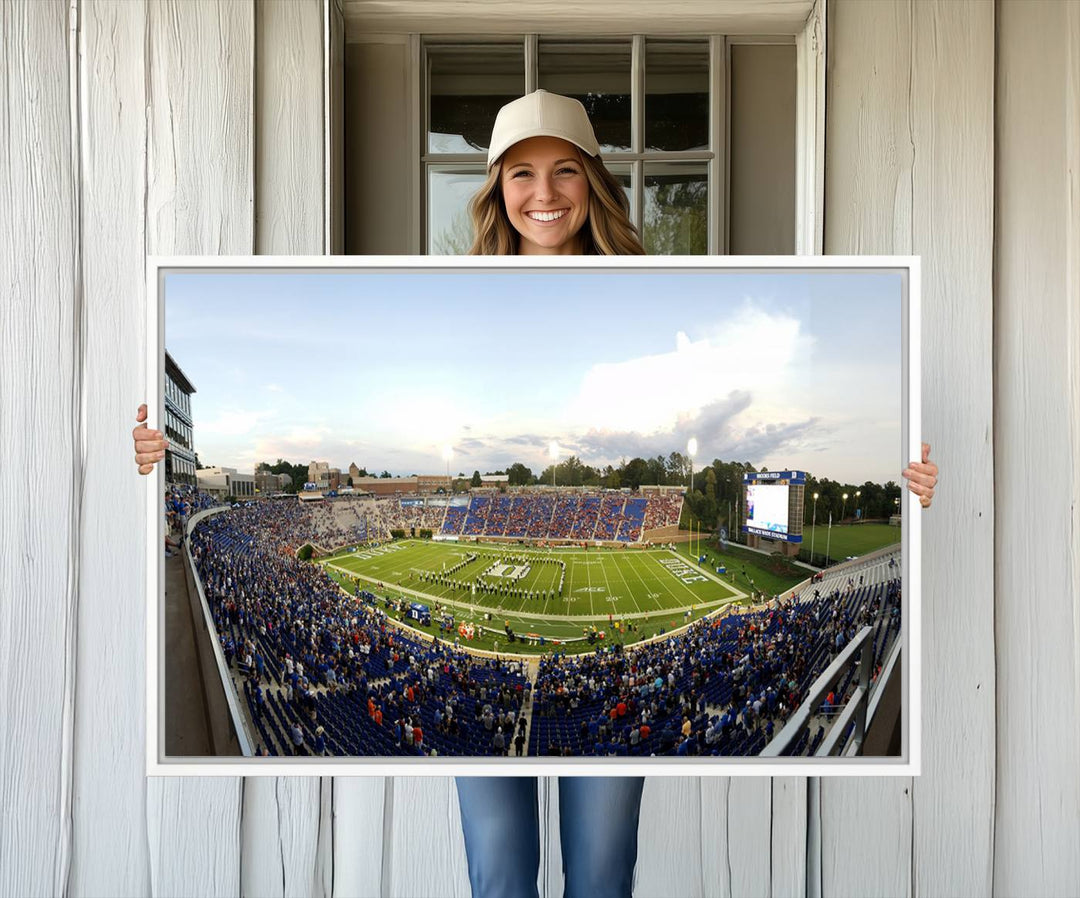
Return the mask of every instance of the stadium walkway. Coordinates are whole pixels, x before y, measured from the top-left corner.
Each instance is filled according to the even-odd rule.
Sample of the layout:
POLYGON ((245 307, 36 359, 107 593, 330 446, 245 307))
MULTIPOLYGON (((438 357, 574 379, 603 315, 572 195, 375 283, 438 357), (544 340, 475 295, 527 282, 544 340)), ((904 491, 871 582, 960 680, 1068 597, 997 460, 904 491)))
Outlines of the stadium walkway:
POLYGON ((165 684, 164 731, 165 753, 170 756, 207 756, 213 754, 199 666, 196 651, 194 626, 182 559, 179 555, 165 559, 165 684))

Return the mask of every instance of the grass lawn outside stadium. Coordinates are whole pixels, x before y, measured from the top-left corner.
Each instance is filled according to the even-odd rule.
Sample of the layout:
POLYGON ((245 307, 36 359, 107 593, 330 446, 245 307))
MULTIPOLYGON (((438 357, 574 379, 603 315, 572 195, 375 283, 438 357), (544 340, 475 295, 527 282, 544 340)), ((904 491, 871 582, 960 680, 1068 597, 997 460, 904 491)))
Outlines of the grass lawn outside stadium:
POLYGON ((459 639, 462 645, 505 653, 536 654, 557 650, 569 652, 592 651, 616 641, 629 644, 687 624, 732 602, 747 602, 750 586, 736 571, 723 575, 695 563, 687 549, 538 549, 530 547, 406 540, 337 553, 317 562, 352 595, 357 583, 377 596, 426 604, 432 612, 432 624, 426 627, 405 621, 422 632, 452 638, 440 633, 435 608, 437 602, 455 615, 456 623, 471 623, 476 631, 473 640, 459 639), (517 636, 543 635, 544 646, 518 640, 510 644, 503 630, 506 621, 517 636), (606 635, 592 644, 582 638, 584 629, 592 627, 606 635), (494 592, 472 591, 475 580, 488 585, 494 592), (612 624, 622 621, 623 633, 613 632, 612 624), (532 592, 532 597, 511 594, 510 590, 532 592), (482 633, 481 626, 498 632, 482 633))
POLYGON ((833 562, 841 561, 850 556, 860 556, 892 544, 898 544, 901 540, 901 528, 885 523, 860 523, 856 524, 832 524, 831 533, 827 524, 804 527, 801 554, 809 558, 811 545, 819 564, 825 559, 826 547, 833 562))

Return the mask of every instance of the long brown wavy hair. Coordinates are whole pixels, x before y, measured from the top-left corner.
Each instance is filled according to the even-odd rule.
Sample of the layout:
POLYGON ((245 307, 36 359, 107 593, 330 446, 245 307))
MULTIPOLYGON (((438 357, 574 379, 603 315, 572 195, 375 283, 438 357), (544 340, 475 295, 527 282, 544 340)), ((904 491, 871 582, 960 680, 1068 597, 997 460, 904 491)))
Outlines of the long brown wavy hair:
MULTIPOLYGON (((583 239, 583 255, 645 255, 636 227, 629 219, 629 203, 621 185, 598 157, 578 153, 590 188, 587 220, 578 235, 583 239)), ((470 201, 468 209, 473 225, 474 240, 468 252, 472 255, 518 255, 520 237, 507 216, 501 190, 502 159, 489 170, 487 180, 470 201)))

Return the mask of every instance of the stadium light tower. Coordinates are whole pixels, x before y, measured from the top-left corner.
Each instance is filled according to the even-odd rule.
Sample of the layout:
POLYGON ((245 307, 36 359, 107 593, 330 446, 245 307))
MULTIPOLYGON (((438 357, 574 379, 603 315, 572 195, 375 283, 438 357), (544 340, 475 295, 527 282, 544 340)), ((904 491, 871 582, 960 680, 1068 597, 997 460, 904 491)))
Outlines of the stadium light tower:
POLYGON ((842 496, 842 512, 841 516, 840 523, 843 521, 846 507, 846 501, 848 498, 848 493, 843 493, 842 496))
POLYGON ((855 494, 856 500, 856 520, 860 519, 859 508, 859 504, 858 500, 861 495, 861 491, 857 490, 855 494))
POLYGON ((816 509, 819 493, 815 492, 813 495, 814 503, 812 531, 811 560, 811 564, 813 564, 814 554, 814 545, 816 534, 816 509))
POLYGON ((693 462, 698 450, 698 444, 696 438, 691 437, 688 442, 687 449, 688 456, 690 460, 690 492, 693 493, 693 462))
POLYGON ((553 489, 556 485, 556 464, 559 453, 559 447, 556 441, 552 440, 549 444, 548 451, 552 463, 553 489))
POLYGON ((442 456, 446 466, 447 482, 447 491, 452 493, 450 475, 450 464, 453 453, 452 447, 449 445, 444 445, 442 452, 442 456))

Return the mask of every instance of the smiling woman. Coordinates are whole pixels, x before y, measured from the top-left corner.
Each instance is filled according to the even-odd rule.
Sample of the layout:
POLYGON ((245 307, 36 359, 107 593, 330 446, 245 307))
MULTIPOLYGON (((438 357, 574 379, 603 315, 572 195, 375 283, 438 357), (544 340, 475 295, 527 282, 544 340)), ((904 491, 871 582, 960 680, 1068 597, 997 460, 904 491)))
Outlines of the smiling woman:
POLYGON ((584 107, 577 100, 540 90, 505 105, 497 116, 490 143, 487 179, 469 205, 475 233, 470 255, 640 255, 644 253, 637 231, 629 218, 629 205, 622 187, 600 160, 598 144, 584 107))

